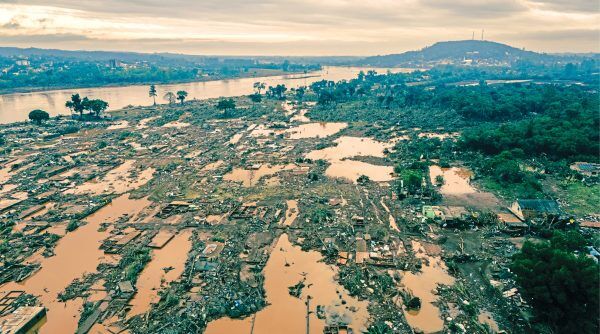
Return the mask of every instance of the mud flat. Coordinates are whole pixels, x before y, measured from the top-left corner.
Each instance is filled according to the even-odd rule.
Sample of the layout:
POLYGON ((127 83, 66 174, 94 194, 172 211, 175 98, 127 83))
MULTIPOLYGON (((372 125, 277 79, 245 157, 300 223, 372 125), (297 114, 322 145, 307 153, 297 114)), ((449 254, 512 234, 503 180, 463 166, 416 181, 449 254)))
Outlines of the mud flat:
POLYGON ((252 327, 254 334, 265 334, 278 333, 303 334, 307 333, 307 306, 305 302, 310 295, 310 312, 309 319, 310 333, 322 333, 326 324, 347 324, 359 333, 366 328, 369 318, 367 301, 359 301, 349 296, 347 291, 335 281, 336 270, 331 266, 319 261, 322 259, 320 253, 313 251, 303 252, 300 247, 291 244, 287 234, 283 234, 279 239, 264 269, 266 297, 269 305, 254 315, 244 319, 238 320, 222 318, 209 323, 206 332, 208 334, 237 333, 249 333, 252 327), (305 285, 299 299, 290 295, 288 288, 295 285, 303 280, 305 285), (326 319, 322 320, 316 317, 316 308, 318 304, 324 306, 326 319))

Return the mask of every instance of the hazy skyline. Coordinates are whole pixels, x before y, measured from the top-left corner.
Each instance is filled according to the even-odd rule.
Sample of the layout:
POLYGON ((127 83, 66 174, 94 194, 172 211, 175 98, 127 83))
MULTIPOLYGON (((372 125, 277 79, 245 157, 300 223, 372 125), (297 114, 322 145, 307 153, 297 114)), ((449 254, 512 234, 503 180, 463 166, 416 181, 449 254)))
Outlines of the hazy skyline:
POLYGON ((0 0, 0 45, 24 47, 152 52, 171 52, 195 54, 250 55, 368 55, 395 53, 418 49, 438 41, 470 39, 473 31, 477 40, 481 37, 481 30, 485 29, 485 39, 543 52, 598 52, 600 15, 597 1, 539 0, 492 0, 488 1, 452 0, 317 0, 195 1, 174 0, 86 1, 65 0, 45 1, 0 0))

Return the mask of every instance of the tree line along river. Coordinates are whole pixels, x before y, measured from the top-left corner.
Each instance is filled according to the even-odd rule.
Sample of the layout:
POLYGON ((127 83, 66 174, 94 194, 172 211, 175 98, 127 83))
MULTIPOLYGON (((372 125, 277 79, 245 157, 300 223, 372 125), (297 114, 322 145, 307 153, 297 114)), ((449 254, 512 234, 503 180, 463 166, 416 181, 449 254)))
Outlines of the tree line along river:
MULTIPOLYGON (((70 113, 65 104, 72 94, 78 93, 91 99, 101 99, 109 102, 109 110, 117 110, 129 105, 152 105, 152 99, 148 94, 149 85, 130 85, 132 86, 86 88, 43 91, 27 93, 17 93, 0 95, 0 124, 24 121, 28 119, 28 115, 31 110, 40 109, 47 111, 51 116, 66 115, 70 113)), ((263 82, 268 86, 283 84, 290 88, 308 85, 316 81, 325 80, 335 81, 352 79, 361 71, 375 70, 379 73, 392 72, 408 72, 412 69, 394 68, 395 69, 364 67, 331 67, 324 67, 318 71, 277 76, 244 78, 184 83, 157 85, 157 103, 165 103, 163 97, 166 92, 174 92, 182 90, 188 91, 188 99, 204 99, 245 95, 253 93, 253 83, 258 81, 263 82)))

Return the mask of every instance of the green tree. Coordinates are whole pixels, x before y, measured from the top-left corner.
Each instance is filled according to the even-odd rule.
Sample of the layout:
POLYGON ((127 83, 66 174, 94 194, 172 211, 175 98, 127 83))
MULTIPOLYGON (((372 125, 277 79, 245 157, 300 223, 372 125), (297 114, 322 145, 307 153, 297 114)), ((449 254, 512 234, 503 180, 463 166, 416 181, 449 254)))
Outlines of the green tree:
POLYGON ((305 86, 301 86, 296 89, 295 94, 298 101, 302 102, 304 96, 306 92, 306 88, 305 86))
POLYGON ((231 111, 232 110, 236 108, 236 104, 234 100, 230 98, 231 99, 225 99, 221 100, 217 103, 216 108, 222 111, 223 111, 223 117, 228 118, 226 117, 230 117, 231 111))
POLYGON ((65 103, 65 106, 70 109, 72 113, 79 113, 80 117, 80 119, 83 119, 83 113, 85 109, 84 102, 81 98, 79 94, 73 94, 70 100, 65 103))
POLYGON ((156 106, 156 101, 157 91, 155 85, 150 85, 149 92, 149 97, 152 97, 153 99, 153 105, 156 106))
POLYGON ((188 93, 186 91, 182 90, 178 91, 177 92, 177 98, 180 102, 182 106, 184 102, 188 95, 188 93))
POLYGON ((254 94, 249 95, 250 100, 254 103, 260 103, 262 100, 262 95, 256 93, 254 94))
POLYGON ((575 231, 566 233, 556 232, 549 242, 534 243, 527 241, 523 246, 521 252, 514 255, 511 269, 516 276, 516 281, 522 288, 521 292, 533 308, 538 320, 548 325, 556 333, 574 334, 579 333, 598 333, 599 298, 600 294, 599 267, 593 260, 587 257, 584 251, 585 240, 575 231))
POLYGON ((107 109, 109 105, 106 101, 99 99, 94 99, 92 100, 86 100, 85 103, 85 109, 90 111, 90 113, 93 113, 95 117, 99 117, 101 113, 102 113, 107 109))
POLYGON ((46 111, 38 109, 34 110, 32 110, 29 114, 29 119, 37 123, 38 125, 42 123, 42 121, 48 120, 49 119, 49 115, 46 111))
POLYGON ((262 90, 265 89, 266 86, 264 82, 255 82, 253 85, 253 87, 255 91, 258 95, 260 95, 262 90))
POLYGON ((169 105, 171 105, 175 103, 177 98, 175 94, 172 92, 167 92, 164 96, 163 98, 167 101, 168 101, 169 105))

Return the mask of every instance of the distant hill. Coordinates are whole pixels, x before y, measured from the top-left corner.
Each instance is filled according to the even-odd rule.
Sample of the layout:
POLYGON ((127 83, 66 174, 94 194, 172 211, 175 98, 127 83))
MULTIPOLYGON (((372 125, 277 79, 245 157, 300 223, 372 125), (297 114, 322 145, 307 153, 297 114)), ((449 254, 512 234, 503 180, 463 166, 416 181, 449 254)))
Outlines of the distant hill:
POLYGON ((294 63, 303 64, 343 65, 355 62, 360 60, 364 57, 350 56, 313 56, 309 57, 289 56, 254 56, 250 55, 246 56, 198 55, 171 53, 150 53, 107 51, 67 50, 34 48, 0 47, 0 57, 51 57, 59 59, 66 59, 82 61, 99 61, 104 62, 114 59, 127 62, 146 61, 154 63, 165 63, 169 64, 186 63, 200 63, 204 62, 208 59, 247 59, 264 61, 278 63, 288 60, 294 63))
POLYGON ((362 65, 381 66, 399 66, 432 65, 444 63, 456 64, 465 63, 470 63, 494 65, 509 64, 517 60, 527 60, 535 62, 543 62, 556 60, 558 56, 527 51, 496 42, 475 40, 464 40, 462 41, 453 41, 439 42, 418 51, 411 51, 399 54, 368 57, 361 61, 362 65))

